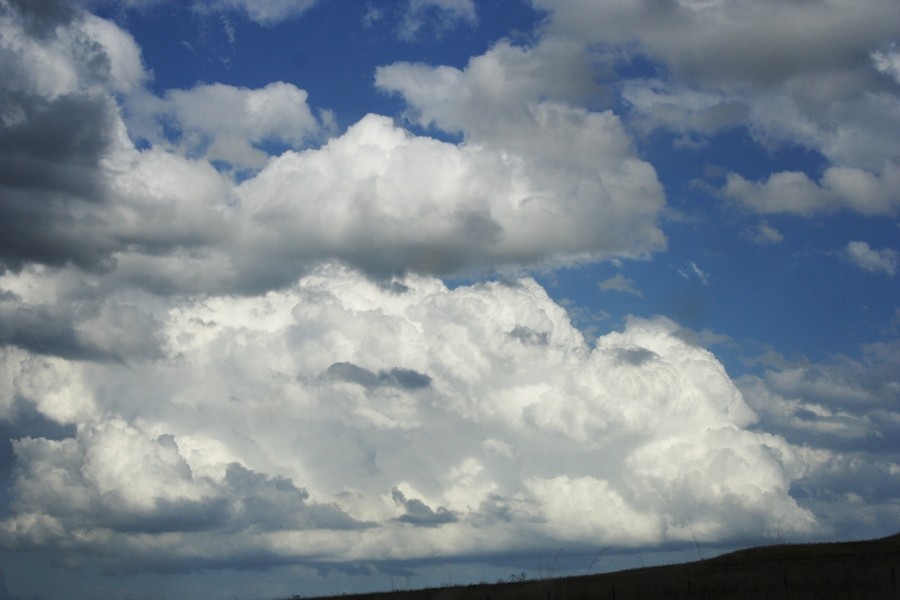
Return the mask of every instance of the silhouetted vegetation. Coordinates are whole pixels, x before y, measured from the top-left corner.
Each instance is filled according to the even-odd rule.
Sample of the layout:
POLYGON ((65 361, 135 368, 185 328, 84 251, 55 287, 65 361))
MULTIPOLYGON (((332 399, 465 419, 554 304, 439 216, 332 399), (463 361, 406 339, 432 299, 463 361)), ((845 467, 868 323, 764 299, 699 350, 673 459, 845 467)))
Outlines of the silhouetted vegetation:
POLYGON ((652 567, 592 575, 427 589, 337 596, 331 598, 370 600, 665 600, 699 599, 774 600, 900 600, 900 533, 884 539, 858 542, 780 545, 747 549, 705 560, 677 565, 652 567))

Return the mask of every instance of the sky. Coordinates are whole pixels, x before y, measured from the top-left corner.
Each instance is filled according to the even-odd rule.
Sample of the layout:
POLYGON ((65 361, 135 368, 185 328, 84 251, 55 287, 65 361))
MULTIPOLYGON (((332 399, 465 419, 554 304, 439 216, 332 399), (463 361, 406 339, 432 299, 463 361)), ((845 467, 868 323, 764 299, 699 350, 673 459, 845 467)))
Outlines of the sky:
POLYGON ((0 0, 0 599, 269 599, 580 573, 686 560, 750 545, 880 537, 900 531, 900 4, 893 0, 370 0, 0 0))

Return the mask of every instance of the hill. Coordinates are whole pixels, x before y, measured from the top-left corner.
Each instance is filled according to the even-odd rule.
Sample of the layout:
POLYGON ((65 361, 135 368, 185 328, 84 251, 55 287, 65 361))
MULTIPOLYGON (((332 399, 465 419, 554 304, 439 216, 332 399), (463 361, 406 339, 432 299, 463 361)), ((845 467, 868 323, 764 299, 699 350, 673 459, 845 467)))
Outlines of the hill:
POLYGON ((510 583, 486 584, 330 597, 345 600, 676 600, 699 599, 750 600, 900 600, 900 533, 883 539, 852 542, 781 545, 751 548, 700 561, 676 565, 651 567, 601 574, 510 583))

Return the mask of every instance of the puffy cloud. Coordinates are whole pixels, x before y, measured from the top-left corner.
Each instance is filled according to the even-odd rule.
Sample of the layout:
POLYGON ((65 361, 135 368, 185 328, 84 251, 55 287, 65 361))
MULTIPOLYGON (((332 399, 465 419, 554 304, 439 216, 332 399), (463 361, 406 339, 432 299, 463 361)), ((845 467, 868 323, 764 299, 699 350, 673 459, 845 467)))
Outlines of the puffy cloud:
POLYGON ((727 196, 739 195, 747 204, 765 212, 792 212, 805 215, 845 208, 868 215, 896 213, 898 189, 897 172, 900 161, 900 148, 893 133, 900 125, 900 98, 892 74, 895 53, 893 47, 900 7, 888 0, 872 1, 863 12, 852 2, 756 2, 750 7, 736 0, 681 1, 658 4, 639 2, 537 1, 533 4, 549 12, 548 30, 559 35, 573 35, 589 44, 620 49, 626 56, 643 55, 667 68, 664 77, 630 79, 619 86, 634 125, 645 132, 659 127, 681 134, 680 146, 701 144, 693 135, 708 136, 735 126, 745 126, 763 146, 799 145, 822 154, 830 164, 821 182, 815 183, 802 173, 782 172, 755 183, 730 181, 724 191, 727 196))
MULTIPOLYGON (((381 278, 408 271, 449 274, 565 264, 616 257, 643 257, 666 243, 656 221, 665 201, 653 167, 638 158, 619 120, 611 112, 589 112, 566 102, 591 92, 584 83, 561 86, 551 98, 542 93, 544 74, 588 72, 573 46, 554 42, 529 51, 502 44, 458 74, 473 91, 455 108, 442 104, 436 118, 445 128, 467 130, 465 142, 453 144, 405 132, 383 117, 370 115, 321 147, 287 152, 267 163, 271 145, 298 149, 320 138, 325 129, 308 107, 306 92, 285 82, 254 90, 214 84, 152 96, 142 86, 146 76, 135 41, 113 24, 72 8, 40 44, 27 30, 22 11, 9 9, 2 17, 11 75, 5 82, 4 152, 0 152, 0 185, 4 186, 2 260, 17 271, 31 262, 60 266, 72 263, 97 272, 112 272, 112 280, 162 293, 189 291, 258 291, 287 284, 322 260, 340 259, 381 278), (512 115, 495 126, 478 118, 477 104, 488 95, 496 98, 492 112, 512 115), (247 168, 265 168, 239 185, 209 163, 219 160, 248 177, 247 168), (508 71, 507 86, 490 90, 496 71, 508 71), (131 136, 152 142, 151 148, 136 150, 131 136), (525 97, 509 102, 508 91, 527 90, 525 97)), ((415 109, 431 115, 433 101, 415 96, 410 85, 433 76, 428 68, 399 64, 379 71, 379 86, 405 94, 415 109)), ((63 322, 56 338, 68 334, 63 322)))
POLYGON ((228 201, 226 179, 205 163, 182 159, 155 149, 138 153, 130 141, 115 98, 120 94, 137 93, 145 78, 138 48, 131 37, 113 24, 71 8, 63 12, 64 19, 40 38, 27 31, 29 9, 6 7, 0 14, 0 27, 4 32, 0 46, 8 70, 0 90, 3 117, 0 123, 0 187, 2 191, 0 261, 17 271, 30 263, 60 266, 72 263, 97 272, 116 268, 116 252, 141 250, 158 253, 167 248, 203 245, 223 234, 215 215, 198 207, 224 206, 228 201))
POLYGON ((617 256, 641 256, 662 246, 664 239, 655 222, 664 200, 653 167, 635 157, 618 120, 609 113, 587 113, 564 105, 543 104, 534 108, 531 127, 540 135, 541 143, 525 145, 476 143, 453 144, 409 134, 384 117, 370 115, 319 149, 286 153, 271 161, 257 176, 240 184, 235 193, 242 211, 252 223, 245 237, 256 255, 266 256, 268 265, 291 264, 291 260, 337 257, 381 278, 408 270, 441 274, 513 266, 561 264, 617 256))
POLYGON ((849 261, 863 269, 872 272, 882 272, 888 276, 893 277, 900 263, 900 253, 890 248, 885 248, 881 250, 872 249, 865 241, 852 241, 847 244, 844 252, 846 257, 849 261))
MULTIPOLYGON (((750 431, 756 418, 720 364, 708 351, 688 343, 675 325, 663 319, 630 321, 623 331, 606 334, 590 348, 562 309, 532 280, 448 288, 438 280, 412 275, 388 287, 343 268, 329 265, 288 288, 258 296, 201 298, 168 303, 155 313, 162 354, 136 363, 75 362, 7 347, 2 350, 10 374, 3 401, 16 396, 53 421, 80 424, 76 432, 55 439, 35 437, 17 440, 14 512, 0 526, 5 546, 42 548, 72 559, 91 556, 109 570, 190 568, 194 565, 237 565, 255 553, 264 563, 380 560, 535 548, 548 543, 634 544, 756 538, 776 529, 810 533, 820 530, 815 517, 790 497, 790 483, 805 474, 804 456, 778 436, 750 431)), ((94 325, 118 318, 101 312, 94 325)))
POLYGON ((663 4, 650 4, 636 0, 621 2, 581 0, 554 1, 534 0, 533 5, 550 13, 550 28, 567 33, 574 33, 586 39, 617 44, 638 43, 637 51, 646 53, 670 66, 679 78, 701 82, 751 82, 756 85, 772 85, 785 81, 799 71, 826 71, 853 58, 860 48, 879 46, 897 34, 894 24, 900 11, 891 0, 877 0, 869 5, 870 10, 859 12, 857 5, 848 1, 830 3, 818 2, 764 0, 748 7, 738 0, 680 0, 663 4))
POLYGON ((736 200, 761 213, 790 213, 807 216, 822 212, 850 209, 868 216, 896 214, 900 206, 897 193, 900 189, 900 166, 890 165, 879 176, 858 168, 844 167, 829 167, 818 182, 813 181, 806 173, 799 171, 785 171, 773 174, 762 182, 752 182, 733 172, 728 174, 726 185, 720 192, 726 198, 736 200))
POLYGON ((465 69, 398 63, 377 69, 376 84, 383 90, 401 95, 410 107, 410 117, 423 126, 463 135, 464 142, 455 147, 461 158, 444 159, 441 180, 446 180, 449 163, 466 169, 471 161, 479 167, 465 179, 479 182, 479 194, 496 199, 488 206, 481 199, 459 195, 457 202, 496 221, 496 249, 483 245, 478 251, 486 258, 498 252, 498 262, 529 263, 543 255, 552 263, 609 256, 617 252, 634 258, 661 247, 665 240, 654 222, 664 200, 653 168, 637 158, 629 138, 617 117, 610 112, 590 112, 573 104, 597 95, 592 79, 592 68, 578 45, 554 39, 528 49, 503 42, 498 43, 485 54, 471 59, 465 69), (576 236, 561 246, 563 229, 576 236), (577 222, 589 224, 589 230, 578 227, 577 222), (532 250, 523 246, 526 239, 531 240, 532 250), (491 187, 500 184, 504 187, 491 192, 491 187), (593 217, 603 211, 603 219, 593 217))
MULTIPOLYGON (((654 169, 639 157, 621 120, 611 112, 585 109, 603 101, 591 59, 572 38, 548 37, 531 48, 499 43, 461 69, 400 63, 378 69, 376 85, 406 99, 409 120, 452 136, 415 135, 386 118, 371 114, 319 147, 305 147, 322 132, 302 90, 284 83, 253 90, 213 84, 152 97, 142 88, 147 76, 132 38, 114 25, 60 4, 0 1, 2 86, 0 250, 0 413, 16 436, 12 508, 0 524, 0 542, 5 548, 46 550, 68 565, 83 561, 114 571, 404 559, 528 550, 560 543, 621 545, 754 540, 777 533, 822 534, 846 472, 860 478, 848 453, 792 445, 809 412, 824 415, 823 440, 858 440, 868 421, 890 434, 896 418, 889 406, 855 418, 819 389, 860 392, 855 383, 839 388, 826 378, 777 373, 740 383, 750 405, 718 361, 669 320, 635 320, 589 344, 561 308, 530 278, 450 288, 432 275, 503 271, 649 254, 665 246, 657 221, 665 200, 654 169), (813 482, 825 502, 808 504, 791 495, 795 482, 813 482), (237 183, 209 161, 261 169, 237 183), (279 143, 294 149, 269 160, 261 152, 279 143), (224 107, 215 115, 199 110, 204 102, 224 107), (153 142, 139 151, 131 135, 153 142), (811 396, 794 404, 791 389, 811 396)), ((671 104, 647 129, 684 120, 686 137, 755 118, 761 140, 775 130, 714 65, 694 78, 704 89, 657 84, 631 90, 636 114, 671 104)), ((896 175, 887 134, 851 164, 832 166, 817 183, 807 179, 791 210, 812 214, 825 202, 876 214, 892 212, 896 175), (887 167, 871 166, 886 147, 887 167)), ((882 126, 876 112, 835 135, 822 135, 821 119, 789 130, 835 159, 853 154, 856 135, 882 126)), ((266 25, 302 12, 312 3, 206 3, 208 10, 244 10, 266 25)), ((775 191, 735 175, 728 182, 734 197, 771 212, 775 191)), ((877 499, 886 500, 892 458, 881 458, 866 474, 879 473, 877 499)), ((472 2, 417 5, 467 21, 472 2)), ((754 77, 755 85, 780 85, 786 74, 754 77)), ((633 292, 631 281, 611 278, 605 288, 633 292)), ((684 274, 704 280, 709 276, 691 262, 684 274)), ((891 108, 891 94, 879 93, 871 104, 891 108)))
POLYGON ((307 105, 307 93, 290 84, 277 82, 255 90, 219 84, 201 85, 189 90, 171 90, 161 99, 142 94, 130 102, 133 113, 129 119, 132 132, 148 139, 156 145, 172 146, 180 152, 193 156, 201 156, 210 161, 222 161, 239 168, 260 168, 268 160, 269 154, 257 147, 264 142, 280 144, 297 149, 322 134, 322 127, 307 105), (216 110, 210 111, 209 106, 215 106, 216 110))
POLYGON ((0 207, 0 262, 15 268, 30 259, 59 264, 68 260, 84 265, 94 265, 110 243, 101 236, 81 241, 75 232, 102 189, 101 162, 113 141, 114 105, 105 93, 111 87, 117 87, 112 65, 121 63, 111 59, 106 47, 90 33, 106 31, 97 21, 60 7, 58 11, 25 4, 4 3, 0 8, 0 51, 3 83, 0 87, 0 207), (70 22, 70 27, 56 27, 61 20, 70 22))
POLYGON ((871 57, 877 69, 882 72, 894 78, 900 84, 900 52, 896 48, 896 44, 892 44, 890 50, 885 52, 881 51, 876 51, 872 53, 871 57))
MULTIPOLYGON (((529 136, 534 126, 535 112, 542 101, 576 106, 596 96, 599 91, 594 79, 595 70, 579 44, 562 39, 550 38, 532 47, 520 47, 505 41, 498 42, 485 54, 471 58, 464 70, 446 66, 434 67, 422 64, 398 63, 378 68, 376 72, 376 85, 385 91, 402 95, 412 111, 410 116, 423 126, 435 126, 445 131, 463 133, 467 138, 481 142, 515 143, 516 150, 528 145, 540 148, 529 136)), ((575 136, 573 141, 580 142, 581 136, 575 136)))
POLYGON ((900 349, 896 341, 865 346, 861 361, 840 356, 819 364, 790 365, 767 371, 762 376, 744 375, 736 381, 748 403, 759 416, 759 428, 779 434, 802 449, 807 470, 793 485, 811 500, 809 508, 830 521, 838 531, 848 524, 847 517, 835 508, 840 502, 851 505, 858 521, 857 535, 864 536, 879 522, 894 521, 898 518, 898 497, 895 481, 900 469, 900 458, 894 441, 900 433, 900 423, 895 405, 900 382, 897 378, 900 349))

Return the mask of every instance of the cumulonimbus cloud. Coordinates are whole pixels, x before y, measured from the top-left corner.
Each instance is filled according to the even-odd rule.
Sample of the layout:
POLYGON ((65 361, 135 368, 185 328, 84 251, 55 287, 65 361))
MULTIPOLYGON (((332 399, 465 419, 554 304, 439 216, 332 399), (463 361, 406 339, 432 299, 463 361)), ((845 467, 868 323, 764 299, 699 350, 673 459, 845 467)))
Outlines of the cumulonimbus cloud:
POLYGON ((16 372, 3 396, 23 398, 50 421, 80 425, 73 437, 18 440, 14 511, 0 526, 3 545, 101 554, 107 568, 129 568, 110 551, 121 546, 156 560, 200 560, 208 536, 228 539, 236 560, 254 547, 280 561, 364 561, 473 552, 503 552, 552 538, 559 543, 629 545, 705 539, 736 539, 781 530, 812 533, 822 526, 790 496, 790 483, 806 472, 803 455, 779 437, 750 430, 756 418, 713 354, 686 341, 671 321, 635 320, 589 347, 561 308, 531 279, 450 289, 430 277, 410 277, 391 289, 344 268, 332 266, 307 276, 291 288, 257 297, 220 297, 181 303, 157 314, 162 354, 136 365, 28 357, 25 351, 6 347, 4 361, 16 372), (61 469, 74 473, 63 479, 51 475, 61 469))

